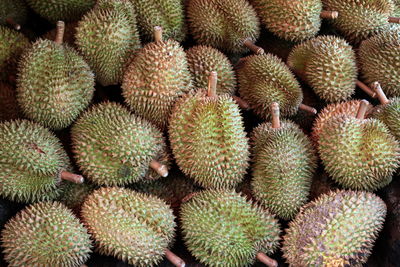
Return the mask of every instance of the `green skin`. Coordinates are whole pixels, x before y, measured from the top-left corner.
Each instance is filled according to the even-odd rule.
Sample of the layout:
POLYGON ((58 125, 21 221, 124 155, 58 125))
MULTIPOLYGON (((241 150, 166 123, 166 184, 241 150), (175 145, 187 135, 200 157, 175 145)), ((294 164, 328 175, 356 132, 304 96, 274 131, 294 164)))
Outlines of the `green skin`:
POLYGON ((378 119, 384 123, 389 129, 392 135, 400 142, 400 98, 396 97, 391 99, 390 98, 390 103, 383 105, 378 106, 374 111, 372 115, 372 117, 378 119))

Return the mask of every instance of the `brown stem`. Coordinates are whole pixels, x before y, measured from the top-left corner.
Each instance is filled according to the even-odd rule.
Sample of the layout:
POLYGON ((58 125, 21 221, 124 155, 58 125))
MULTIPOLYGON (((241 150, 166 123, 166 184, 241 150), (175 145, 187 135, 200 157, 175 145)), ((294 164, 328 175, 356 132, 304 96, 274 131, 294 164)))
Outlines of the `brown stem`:
POLYGON ((339 13, 336 11, 329 11, 323 10, 320 15, 321 18, 326 19, 334 19, 338 18, 339 13))
POLYGON ((364 119, 365 117, 365 115, 369 105, 369 102, 366 100, 361 100, 357 113, 356 118, 359 119, 364 119))
POLYGON ((273 103, 272 103, 270 107, 271 109, 272 123, 272 127, 273 129, 277 129, 281 127, 280 120, 280 115, 279 104, 275 102, 273 103))
POLYGON ((317 110, 314 108, 310 106, 306 105, 302 103, 301 105, 300 103, 299 109, 310 113, 315 114, 313 115, 317 114, 317 110))
POLYGON ((191 193, 190 193, 183 198, 182 197, 181 203, 183 203, 187 202, 191 199, 196 195, 199 193, 197 192, 193 192, 191 193))
POLYGON ((163 177, 167 177, 168 175, 168 170, 167 166, 162 164, 155 160, 152 160, 150 163, 150 167, 158 173, 159 175, 163 177))
POLYGON ((254 44, 251 40, 251 39, 248 38, 244 40, 243 44, 248 48, 254 53, 258 55, 260 54, 264 54, 264 49, 254 44))
POLYGON ((64 180, 72 182, 78 184, 82 184, 84 182, 84 178, 80 175, 74 174, 70 172, 66 171, 62 171, 60 174, 60 178, 64 180))
POLYGON ((168 260, 175 266, 178 267, 185 267, 185 262, 179 257, 168 249, 165 250, 165 255, 168 260))
POLYGON ((236 103, 237 103, 239 107, 245 110, 248 110, 249 109, 249 105, 246 101, 239 97, 234 95, 233 97, 232 95, 232 97, 236 103))
POLYGON ((390 102, 383 91, 381 87, 379 82, 374 82, 372 85, 372 86, 376 93, 377 97, 382 105, 385 105, 389 103, 390 102))
POLYGON ((208 85, 208 89, 207 96, 210 97, 214 97, 216 96, 217 86, 217 72, 213 71, 211 71, 209 75, 208 85))
POLYGON ((400 17, 389 17, 388 20, 389 23, 395 23, 399 24, 400 22, 400 17))
POLYGON ((13 18, 9 17, 7 18, 6 19, 6 23, 13 27, 15 30, 19 31, 21 29, 21 25, 15 22, 13 18))
POLYGON ((162 36, 162 32, 163 32, 161 27, 159 26, 155 26, 154 29, 154 36, 155 42, 161 42, 163 41, 162 36))
POLYGON ((89 267, 85 264, 83 264, 79 267, 89 267))
POLYGON ((65 23, 62 21, 58 21, 57 24, 57 30, 56 34, 55 43, 60 44, 64 43, 63 42, 64 33, 65 29, 65 23))
POLYGON ((376 98, 376 93, 367 86, 367 85, 362 82, 358 80, 356 81, 356 85, 371 97, 374 98, 376 98))
POLYGON ((257 253, 256 257, 259 261, 263 263, 269 267, 278 267, 278 265, 277 261, 269 257, 265 254, 261 252, 257 253))

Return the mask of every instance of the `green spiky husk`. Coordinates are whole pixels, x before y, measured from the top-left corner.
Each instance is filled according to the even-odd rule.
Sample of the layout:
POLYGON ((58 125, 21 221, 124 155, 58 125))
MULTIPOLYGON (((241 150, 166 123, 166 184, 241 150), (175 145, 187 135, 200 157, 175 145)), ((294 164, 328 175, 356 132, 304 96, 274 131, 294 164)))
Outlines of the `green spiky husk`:
POLYGON ((175 218, 172 211, 165 202, 156 197, 126 189, 113 187, 115 188, 102 188, 89 195, 82 207, 81 213, 84 222, 94 239, 97 251, 105 255, 113 256, 135 266, 144 267, 156 266, 163 258, 165 251, 173 240, 174 236, 175 218))
POLYGON ((252 134, 253 173, 252 188, 255 197, 259 201, 280 218, 287 220, 292 219, 297 213, 302 205, 306 204, 310 190, 313 174, 317 166, 317 161, 316 154, 311 143, 308 138, 297 125, 289 121, 283 120, 280 128, 274 129, 270 123, 264 123, 255 128, 252 134))
POLYGON ((280 231, 278 222, 270 213, 246 200, 246 198, 237 193, 229 191, 213 190, 206 190, 195 195, 187 202, 182 205, 181 210, 181 216, 183 239, 188 249, 199 261, 208 266, 227 266, 225 267, 247 266, 254 263, 257 253, 262 252, 268 254, 272 254, 277 248, 279 244, 279 237, 280 231))
POLYGON ((388 128, 393 136, 400 142, 400 98, 396 97, 391 99, 389 104, 377 106, 372 115, 372 117, 378 119, 384 123, 388 128))
POLYGON ((0 1, 0 24, 3 25, 8 25, 7 19, 12 19, 14 23, 16 23, 20 25, 22 25, 26 22, 28 13, 27 7, 24 1, 22 0, 4 0, 0 1))
POLYGON ((333 191, 321 196, 317 199, 303 207, 301 212, 297 216, 289 225, 284 237, 283 248, 284 256, 289 264, 294 267, 307 266, 360 266, 367 261, 374 243, 380 230, 383 226, 386 214, 386 205, 381 199, 372 193, 348 191, 333 191))
POLYGON ((91 252, 92 245, 89 234, 83 226, 67 207, 58 202, 41 202, 29 206, 21 211, 6 224, 2 232, 1 239, 6 261, 8 262, 10 267, 25 266, 57 266, 70 267, 79 266, 87 261, 91 252))
POLYGON ((207 96, 205 90, 199 90, 196 92, 191 92, 178 101, 174 108, 170 121, 169 129, 169 133, 172 150, 179 168, 187 175, 192 178, 200 185, 206 188, 234 188, 244 177, 248 163, 249 152, 248 151, 248 144, 239 108, 229 95, 224 95, 218 96, 214 98, 207 96))
POLYGON ((0 122, 2 121, 16 119, 20 117, 20 110, 16 99, 16 95, 15 88, 9 84, 7 83, 0 82, 0 122))

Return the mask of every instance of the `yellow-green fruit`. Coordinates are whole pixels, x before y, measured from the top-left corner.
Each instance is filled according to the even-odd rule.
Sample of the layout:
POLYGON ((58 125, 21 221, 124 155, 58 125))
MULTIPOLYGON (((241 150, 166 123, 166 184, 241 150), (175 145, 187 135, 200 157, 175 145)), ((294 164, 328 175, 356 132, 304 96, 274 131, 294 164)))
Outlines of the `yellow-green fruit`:
POLYGON ((0 123, 0 196, 19 202, 31 202, 52 200, 60 196, 61 192, 60 181, 61 171, 68 171, 71 169, 68 157, 59 140, 52 132, 38 124, 25 120, 17 120, 0 123))
POLYGON ((371 116, 377 119, 378 119, 384 123, 388 128, 393 136, 400 142, 400 98, 396 97, 391 99, 389 103, 385 105, 381 105, 375 108, 371 116))
POLYGON ((51 22, 55 22, 60 20, 65 21, 75 21, 80 19, 82 15, 88 11, 96 4, 96 0, 54 0, 50 1, 46 0, 26 0, 29 6, 37 13, 44 18, 51 22))
POLYGON ((180 169, 187 175, 193 179, 200 185, 206 188, 234 188, 244 177, 248 163, 249 152, 248 149, 248 142, 239 108, 230 96, 226 94, 214 97, 208 97, 205 90, 200 89, 196 92, 191 92, 178 101, 174 108, 170 121, 169 129, 169 135, 173 154, 180 169))
POLYGON ((84 227, 68 208, 58 202, 41 202, 29 206, 21 211, 6 224, 1 234, 1 245, 4 250, 5 258, 10 267, 30 267, 34 266, 49 267, 78 267, 87 261, 90 255, 92 246, 89 234, 84 227))
POLYGON ((47 40, 38 40, 24 53, 19 64, 19 68, 17 84, 17 100, 23 112, 26 117, 52 129, 58 130, 68 127, 90 103, 94 93, 94 75, 85 61, 75 50, 66 45, 60 44, 47 40))
POLYGON ((280 128, 272 128, 272 123, 264 123, 255 128, 252 134, 253 175, 252 188, 255 198, 269 210, 280 218, 287 220, 292 219, 297 213, 302 205, 306 204, 310 190, 313 174, 317 165, 317 161, 316 154, 308 138, 297 125, 289 121, 282 120, 280 128))
POLYGON ((96 75, 96 79, 102 86, 115 85, 121 83, 126 68, 134 56, 135 50, 140 47, 140 43, 139 36, 136 25, 136 17, 133 5, 127 0, 100 0, 94 9, 87 13, 78 24, 76 31, 76 46, 96 75))
POLYGON ((24 1, 22 0, 3 0, 1 1, 0 2, 0 24, 3 25, 16 26, 11 24, 13 24, 13 23, 17 24, 22 25, 26 22, 28 12, 27 7, 24 1))
POLYGON ((400 145, 390 133, 389 129, 381 122, 375 119, 368 119, 362 120, 351 116, 341 115, 330 119, 326 122, 319 136, 318 149, 320 157, 327 173, 337 182, 345 188, 372 191, 382 188, 391 182, 393 174, 400 165, 400 145))
POLYGON ((17 103, 16 96, 15 88, 9 84, 7 83, 0 82, 0 122, 2 121, 16 119, 20 117, 20 110, 17 103))
POLYGON ((387 211, 385 203, 377 196, 371 193, 341 190, 343 191, 332 191, 326 194, 322 195, 317 199, 303 207, 301 211, 293 221, 289 223, 289 227, 284 236, 283 249, 283 254, 290 266, 296 267, 311 266, 361 266, 366 263, 378 234, 383 227, 383 225, 387 211))
POLYGON ((163 30, 163 37, 166 39, 173 39, 179 42, 183 41, 185 39, 186 31, 183 1, 179 0, 130 0, 134 6, 137 16, 138 29, 142 38, 148 41, 153 41, 154 26, 160 26, 163 30))
POLYGON ((142 49, 137 54, 127 69, 125 73, 122 85, 122 93, 127 104, 134 113, 153 123, 162 129, 167 127, 169 118, 174 104, 180 97, 191 89, 191 76, 189 71, 185 53, 179 43, 173 40, 168 40, 149 43, 142 49))
POLYGON ((218 50, 209 46, 198 45, 191 48, 186 51, 186 55, 189 67, 190 72, 191 72, 195 88, 207 88, 208 84, 208 79, 210 72, 214 71, 218 72, 217 94, 222 94, 224 93, 232 95, 235 93, 237 85, 236 80, 235 74, 232 65, 227 57, 222 53, 218 50))
POLYGON ((248 49, 243 45, 243 41, 248 38, 255 42, 259 36, 259 21, 256 13, 252 6, 245 0, 189 0, 187 3, 187 12, 188 24, 190 32, 194 38, 199 44, 212 46, 218 49, 231 53, 244 53, 248 49))
POLYGON ((349 99, 355 91, 357 76, 357 70, 355 53, 350 45, 343 39, 333 36, 320 36, 304 42, 294 48, 288 58, 288 65, 295 73, 299 73, 312 88, 319 97, 327 102, 337 102, 349 99))
POLYGON ((277 221, 269 212, 254 204, 246 200, 246 198, 235 192, 216 190, 206 190, 195 195, 187 202, 182 205, 181 210, 182 233, 184 241, 189 251, 202 263, 208 266, 220 266, 233 267, 248 266, 255 262, 257 252, 262 252, 267 254, 271 254, 276 250, 279 245, 279 241, 280 227, 277 221))
POLYGON ((141 193, 126 189, 113 187, 115 188, 102 188, 89 195, 84 204, 81 212, 83 221, 89 230, 95 242, 96 248, 101 254, 112 256, 138 267, 149 267, 157 265, 163 258, 165 251, 170 245, 173 240, 176 225, 173 213, 169 206, 163 201, 157 197, 141 193))
POLYGON ((252 55, 243 59, 240 67, 237 71, 239 86, 239 92, 242 99, 246 101, 254 112, 261 117, 266 118, 270 118, 270 105, 276 101, 279 105, 282 116, 286 117, 296 114, 303 99, 303 94, 301 90, 300 85, 293 74, 285 64, 277 57, 271 54, 263 54, 261 55, 252 55))
POLYGON ((358 55, 360 67, 360 72, 367 83, 379 82, 385 90, 385 94, 390 97, 392 96, 396 96, 400 97, 400 72, 398 62, 400 55, 400 30, 391 30, 376 35, 362 42, 358 51, 358 55))
POLYGON ((262 22, 266 27, 267 29, 281 38, 291 41, 297 42, 314 37, 319 31, 321 24, 320 16, 322 9, 322 4, 321 0, 304 0, 300 1, 286 0, 250 0, 251 3, 257 12, 262 22))
POLYGON ((100 185, 124 185, 142 180, 150 176, 153 178, 160 178, 160 175, 154 175, 154 171, 150 169, 149 165, 152 160, 160 161, 162 163, 167 163, 164 140, 162 134, 157 128, 146 121, 132 114, 124 107, 118 103, 105 102, 94 106, 83 114, 72 127, 71 134, 73 150, 77 164, 86 177, 94 183, 100 185))

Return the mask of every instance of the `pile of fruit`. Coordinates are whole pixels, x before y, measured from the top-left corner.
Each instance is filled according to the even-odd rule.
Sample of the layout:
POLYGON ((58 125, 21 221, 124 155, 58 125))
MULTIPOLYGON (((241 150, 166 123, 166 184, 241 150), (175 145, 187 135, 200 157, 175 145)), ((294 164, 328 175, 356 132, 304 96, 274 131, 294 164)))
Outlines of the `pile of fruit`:
POLYGON ((108 256, 134 266, 166 266, 166 260, 176 266, 211 266, 236 267, 262 263, 271 267, 283 262, 291 266, 362 266, 369 258, 387 217, 387 204, 375 193, 390 184, 400 168, 400 18, 400 1, 392 0, 48 0, 0 0, 0 195, 8 204, 8 212, 3 212, 0 247, 6 266, 39 266, 60 267, 101 266, 91 262, 96 255, 108 256), (183 245, 191 257, 184 256, 176 244, 183 245))

